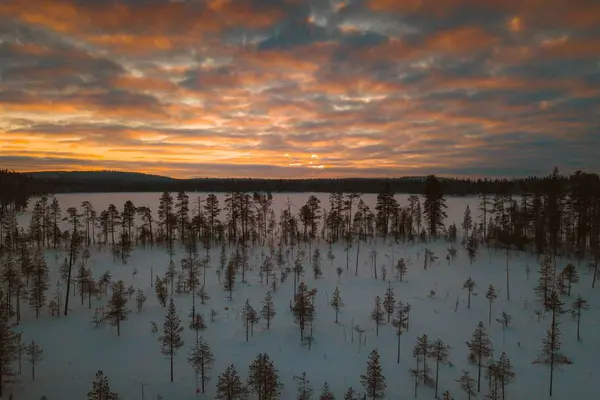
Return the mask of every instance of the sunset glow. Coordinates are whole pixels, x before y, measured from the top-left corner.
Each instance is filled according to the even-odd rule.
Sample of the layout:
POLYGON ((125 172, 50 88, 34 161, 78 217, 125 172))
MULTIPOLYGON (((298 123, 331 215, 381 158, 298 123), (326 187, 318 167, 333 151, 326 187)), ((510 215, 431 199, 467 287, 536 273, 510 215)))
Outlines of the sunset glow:
POLYGON ((322 0, 196 0, 192 1, 80 0, 7 0, 0 2, 0 167, 19 171, 120 169, 180 177, 291 177, 397 176, 429 174, 473 176, 494 175, 511 176, 549 173, 554 165, 567 172, 577 169, 600 171, 600 2, 592 0, 322 0))

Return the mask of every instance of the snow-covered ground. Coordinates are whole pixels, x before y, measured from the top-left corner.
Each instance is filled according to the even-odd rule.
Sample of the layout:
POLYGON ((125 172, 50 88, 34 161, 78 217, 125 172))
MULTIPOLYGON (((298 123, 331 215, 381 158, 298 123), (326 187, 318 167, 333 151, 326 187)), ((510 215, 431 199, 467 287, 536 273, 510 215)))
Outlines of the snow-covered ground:
MULTIPOLYGON (((69 316, 57 318, 44 313, 38 320, 26 305, 19 330, 25 341, 36 340, 44 350, 44 359, 36 369, 36 380, 32 382, 28 364, 24 362, 21 383, 9 385, 5 393, 13 393, 15 399, 80 399, 84 399, 97 370, 102 368, 113 389, 125 399, 142 399, 142 384, 146 399, 155 399, 159 393, 166 400, 214 398, 216 379, 232 362, 245 380, 249 365, 259 352, 266 352, 274 361, 283 384, 282 399, 296 398, 296 383, 293 378, 305 372, 317 395, 326 380, 339 400, 349 385, 361 392, 360 374, 364 373, 367 357, 372 349, 379 348, 384 374, 387 379, 387 399, 413 399, 413 381, 408 371, 415 363, 411 353, 417 337, 427 333, 431 339, 440 338, 452 347, 450 353, 451 366, 440 366, 440 393, 448 389, 456 399, 466 399, 455 380, 466 370, 476 377, 478 368, 468 363, 466 343, 479 321, 483 321, 492 339, 496 358, 505 350, 513 364, 517 378, 507 389, 507 399, 548 399, 549 370, 544 366, 531 364, 541 349, 541 341, 550 323, 550 317, 543 317, 538 324, 534 311, 543 309, 532 291, 537 279, 538 263, 534 255, 512 252, 510 259, 510 302, 506 298, 505 252, 481 248, 472 266, 460 244, 457 258, 449 265, 445 258, 448 245, 444 240, 429 243, 397 244, 380 238, 370 244, 361 243, 358 277, 354 275, 356 243, 350 251, 350 270, 346 270, 344 244, 333 245, 334 261, 327 260, 327 246, 323 241, 312 245, 321 249, 324 277, 315 281, 308 256, 304 263, 304 280, 310 289, 316 288, 316 318, 313 325, 315 342, 310 350, 300 342, 300 332, 289 309, 293 288, 292 276, 273 294, 277 313, 268 331, 261 321, 247 343, 240 310, 247 298, 258 309, 270 287, 261 284, 257 268, 261 262, 261 248, 253 248, 249 264, 256 269, 248 274, 246 284, 238 276, 232 302, 218 280, 219 246, 211 250, 211 266, 206 276, 208 299, 205 305, 195 304, 209 326, 201 335, 210 345, 216 359, 205 394, 196 395, 196 376, 186 360, 189 350, 195 343, 195 332, 187 327, 192 294, 173 294, 174 301, 186 328, 183 337, 185 345, 176 357, 174 383, 169 380, 169 361, 161 354, 158 340, 167 309, 159 305, 154 289, 150 287, 151 271, 162 276, 170 263, 165 249, 136 248, 125 266, 107 250, 93 250, 89 263, 96 279, 107 269, 114 279, 144 290, 148 298, 143 312, 137 313, 134 297, 129 303, 132 313, 122 324, 120 337, 108 324, 96 329, 91 322, 93 309, 107 302, 94 299, 91 312, 86 301, 82 307, 77 293, 72 296, 69 316), (378 337, 371 317, 375 296, 382 297, 390 281, 397 299, 412 304, 409 331, 402 336, 401 361, 397 365, 395 328, 390 324, 381 325, 378 337), (387 266, 387 280, 374 280, 368 254, 373 249, 377 251, 377 264, 387 266), (408 272, 402 284, 395 278, 391 260, 400 257, 409 261, 408 272), (337 324, 329 300, 338 285, 344 304, 337 324), (488 304, 485 294, 490 283, 497 289, 498 298, 493 305, 492 325, 488 327, 488 304), (477 295, 471 299, 471 309, 467 310, 467 292, 462 285, 469 276, 475 281, 477 295), (357 333, 351 341, 351 322, 365 330, 366 344, 359 347, 357 333), (426 247, 438 255, 438 261, 424 270, 423 254, 426 247), (514 319, 503 335, 501 324, 495 321, 504 310, 514 319), (151 333, 151 320, 159 325, 159 333, 151 333), (527 263, 532 271, 528 280, 525 272, 527 263), (338 279, 337 266, 343 267, 343 275, 338 279), (211 322, 211 309, 219 314, 211 322)), ((580 283, 574 284, 571 297, 562 298, 568 307, 579 293, 590 303, 591 310, 583 314, 581 328, 582 342, 576 342, 576 325, 567 314, 561 317, 563 353, 574 362, 555 373, 553 399, 593 399, 600 374, 595 366, 600 358, 600 289, 591 290, 591 273, 583 265, 579 268, 580 283)), ((460 222, 466 203, 474 209, 475 200, 467 198, 448 199, 449 222, 460 222)), ((101 194, 102 201, 92 202, 98 211, 113 201, 120 209, 129 196, 122 194, 101 194)), ((45 254, 55 283, 64 254, 49 251, 45 254)), ((93 195, 60 195, 61 207, 79 206, 82 200, 93 200, 93 195)), ((158 194, 134 194, 133 202, 146 206, 134 196, 147 196, 149 205, 156 209, 158 194)), ((434 398, 434 390, 420 386, 418 399, 434 398)), ((283 208, 287 195, 276 195, 274 210, 283 208)), ((292 200, 299 208, 309 194, 302 194, 292 200)), ((174 257, 178 268, 185 252, 178 248, 174 257)), ((481 399, 487 391, 487 383, 482 382, 481 399)), ((559 268, 565 267, 567 260, 558 259, 559 268)))

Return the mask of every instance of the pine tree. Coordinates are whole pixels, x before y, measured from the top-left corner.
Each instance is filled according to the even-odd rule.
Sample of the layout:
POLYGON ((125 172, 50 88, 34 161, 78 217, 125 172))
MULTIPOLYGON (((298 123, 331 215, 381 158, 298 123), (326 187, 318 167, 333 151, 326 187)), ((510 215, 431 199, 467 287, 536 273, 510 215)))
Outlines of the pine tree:
POLYGON ((488 324, 491 325, 492 305, 497 296, 495 289, 493 285, 489 285, 488 292, 487 290, 486 297, 489 302, 489 320, 488 324))
POLYGON ((102 370, 98 370, 95 376, 95 380, 93 382, 92 390, 87 393, 87 400, 119 400, 119 396, 114 392, 111 391, 108 379, 104 374, 102 370))
POLYGON ((552 319, 550 327, 547 331, 547 336, 542 340, 543 347, 541 352, 533 362, 533 364, 543 364, 548 366, 550 370, 549 394, 552 398, 553 384, 553 375, 555 366, 562 365, 572 364, 571 360, 562 354, 561 350, 562 346, 561 340, 560 323, 558 316, 564 313, 563 304, 556 291, 553 291, 548 295, 547 306, 552 312, 552 319))
POLYGON ((406 317, 406 330, 408 333, 409 328, 410 318, 410 312, 412 307, 410 303, 406 302, 408 303, 404 304, 404 314, 406 317))
POLYGON ((430 236, 434 238, 437 237, 438 230, 444 227, 443 221, 447 217, 445 200, 443 197, 443 191, 440 182, 434 175, 431 175, 426 178, 424 193, 424 200, 425 198, 423 209, 428 226, 430 236))
POLYGON ((361 375, 361 383, 367 393, 367 397, 371 399, 379 399, 384 397, 387 386, 385 377, 382 372, 380 361, 380 356, 378 350, 374 349, 370 354, 367 362, 366 373, 361 375))
POLYGON ((248 385, 253 392, 257 394, 258 400, 277 400, 280 396, 280 390, 283 385, 279 381, 278 372, 269 356, 265 353, 260 353, 249 367, 248 380, 248 385))
POLYGON ((469 375, 471 374, 467 371, 464 371, 460 378, 456 380, 460 385, 462 390, 467 394, 468 398, 468 400, 471 400, 471 397, 475 397, 476 396, 475 389, 475 385, 476 383, 474 378, 469 375))
POLYGON ((496 320, 502 324, 503 328, 507 328, 511 322, 512 320, 512 316, 503 311, 500 318, 496 320))
POLYGON ((568 291, 567 293, 569 297, 571 294, 571 288, 573 283, 575 283, 579 282, 579 276, 575 266, 573 264, 569 263, 564 269, 562 272, 562 277, 567 280, 568 284, 567 289, 568 287, 568 291))
POLYGON ((432 343, 428 340, 428 335, 424 334, 417 338, 417 342, 413 349, 413 354, 417 361, 416 376, 418 380, 422 380, 424 384, 430 386, 434 386, 434 381, 431 375, 431 369, 427 363, 428 359, 431 357, 431 353, 432 343), (423 366, 419 372, 419 360, 422 356, 423 366))
POLYGON ((235 272, 236 266, 234 260, 230 260, 227 265, 225 271, 224 289, 229 292, 229 300, 232 301, 232 293, 234 289, 235 285, 236 277, 236 270, 235 272))
POLYGON ((149 238, 151 248, 153 248, 154 242, 154 230, 153 226, 154 220, 151 209, 145 206, 141 206, 136 209, 136 213, 140 216, 143 223, 140 228, 144 235, 144 236, 149 238))
POLYGON ((173 238, 173 230, 175 225, 176 219, 173 210, 173 199, 172 195, 168 192, 163 192, 160 198, 159 203, 158 213, 160 225, 164 227, 164 231, 166 235, 167 247, 170 253, 172 252, 173 238))
POLYGON ((226 369, 221 376, 218 377, 216 399, 221 400, 240 400, 244 399, 244 387, 240 378, 233 364, 231 364, 226 369))
POLYGON ((505 400, 505 392, 506 386, 514 381, 515 375, 511 362, 506 353, 503 351, 497 363, 496 368, 497 379, 500 383, 502 392, 502 400, 505 400))
POLYGON ((6 254, 4 261, 2 264, 2 268, 0 276, 2 279, 7 291, 6 298, 6 310, 9 315, 14 315, 14 309, 11 302, 13 297, 16 293, 18 287, 23 285, 21 275, 19 269, 18 269, 16 260, 12 251, 6 254))
POLYGON ((549 303, 548 302, 550 294, 553 288, 554 278, 554 270, 553 272, 551 257, 547 254, 539 269, 539 277, 537 286, 534 289, 543 302, 545 309, 548 310, 549 303))
POLYGON ((446 390, 442 395, 442 400, 453 400, 453 398, 448 390, 446 390))
POLYGON ((387 322, 389 323, 391 319, 391 315, 394 313, 395 307, 395 293, 393 288, 392 288, 390 283, 388 283, 388 288, 387 288, 384 296, 383 305, 385 311, 387 315, 387 322))
POLYGON ((39 249, 35 255, 33 263, 32 274, 32 286, 29 291, 29 305, 36 311, 36 318, 38 318, 40 310, 43 308, 46 302, 46 292, 49 287, 49 273, 47 265, 42 253, 39 249))
POLYGON ((312 291, 309 291, 305 283, 301 281, 295 296, 295 300, 292 311, 299 326, 301 335, 301 341, 304 341, 304 330, 307 324, 313 320, 315 312, 315 308, 312 301, 312 291))
POLYGON ((165 282, 158 277, 158 275, 157 274, 155 281, 155 290, 160 304, 164 307, 166 307, 166 304, 168 296, 168 290, 165 282))
POLYGON ((396 267, 397 275, 401 283, 402 283, 405 275, 406 275, 407 271, 407 264, 404 258, 400 258, 397 262, 396 267))
POLYGON ((359 396, 358 395, 352 387, 349 387, 345 393, 344 398, 344 400, 359 400, 359 396))
POLYGON ((476 285, 474 280, 470 277, 464 282, 463 288, 468 290, 468 309, 470 309, 471 300, 471 296, 476 285))
POLYGON ((472 265, 475 260, 477 256, 478 247, 478 243, 476 238, 475 235, 475 230, 473 230, 471 235, 467 240, 467 246, 466 248, 471 265, 472 265))
POLYGON ((163 329, 163 336, 160 336, 159 340, 161 345, 161 351, 163 355, 170 357, 170 379, 173 383, 173 364, 174 356, 177 352, 184 344, 183 340, 181 338, 181 333, 183 329, 180 318, 177 314, 172 297, 169 302, 168 312, 165 318, 163 329))
POLYGON ((573 302, 571 310, 572 317, 577 321, 577 341, 580 341, 580 323, 582 312, 590 309, 587 300, 583 299, 579 294, 574 302, 573 302))
POLYGON ((261 266, 261 273, 265 276, 267 285, 269 284, 269 277, 273 274, 273 270, 274 266, 271 257, 265 257, 261 266))
POLYGON ((272 296, 268 291, 263 302, 263 306, 261 310, 261 315, 263 319, 267 321, 267 329, 270 329, 270 323, 272 319, 276 316, 276 311, 272 296))
POLYGON ((15 373, 13 369, 14 367, 13 363, 17 359, 18 353, 17 342, 15 333, 11 330, 5 310, 5 296, 1 289, 0 292, 0 398, 1 396, 6 384, 11 381, 15 373))
POLYGON ((174 285, 176 274, 177 276, 176 267, 174 262, 172 259, 169 261, 169 265, 166 272, 165 273, 164 280, 165 284, 170 283, 170 289, 171 287, 170 293, 173 294, 174 292, 174 285))
POLYGON ((330 303, 331 307, 335 310, 335 323, 338 323, 338 315, 340 310, 344 305, 343 301, 342 300, 340 292, 339 287, 335 286, 337 287, 333 293, 332 298, 330 303))
POLYGON ((35 380, 35 368, 36 364, 43 360, 43 351, 41 347, 33 340, 32 340, 30 344, 26 346, 25 350, 28 357, 28 361, 31 363, 32 369, 32 380, 35 380))
POLYGON ((196 344, 194 348, 191 349, 188 359, 188 361, 192 366, 196 374, 200 376, 201 388, 201 392, 205 393, 205 384, 210 379, 207 375, 211 370, 214 364, 214 357, 207 342, 201 339, 196 344))
POLYGON ((397 341, 397 363, 400 364, 400 349, 401 335, 407 330, 408 324, 408 318, 405 312, 405 308, 402 302, 399 300, 396 309, 396 313, 395 317, 392 322, 396 329, 397 341))
POLYGON ((375 300, 375 305, 373 310, 371 314, 371 319, 375 321, 376 323, 376 335, 380 334, 379 333, 379 325, 383 322, 384 322, 385 317, 384 316, 384 310, 382 306, 381 300, 379 296, 377 296, 375 300))
POLYGON ((469 236, 469 230, 473 223, 470 207, 468 204, 465 210, 462 225, 462 227, 465 233, 464 236, 464 240, 466 243, 466 241, 469 236))
POLYGON ((110 300, 108 305, 109 309, 107 313, 107 317, 112 321, 112 324, 117 326, 117 332, 120 337, 120 322, 126 320, 131 311, 127 307, 127 298, 124 284, 122 280, 121 280, 113 284, 112 292, 112 296, 110 300))
POLYGON ((317 247, 314 251, 312 258, 312 262, 313 274, 314 279, 318 279, 322 277, 323 273, 321 267, 321 258, 320 251, 317 247))
POLYGON ((146 296, 141 288, 138 288, 136 294, 136 303, 138 312, 139 312, 143 311, 144 305, 147 298, 146 297, 146 296))
POLYGON ((176 199, 177 201, 175 205, 177 222, 176 223, 177 228, 179 231, 181 239, 182 241, 186 236, 186 229, 189 224, 189 197, 183 190, 177 193, 176 199))
POLYGON ((450 346, 446 345, 440 338, 431 344, 430 350, 429 357, 436 361, 436 366, 435 389, 435 397, 437 398, 438 393, 439 373, 439 365, 448 363, 448 361, 450 346))
POLYGON ((256 311, 250 303, 248 298, 245 303, 243 311, 245 331, 246 337, 246 342, 248 342, 248 335, 251 328, 253 333, 253 325, 259 321, 258 313, 256 311))
POLYGON ((303 372, 301 376, 295 376, 294 379, 298 381, 297 390, 298 393, 297 400, 311 400, 311 398, 313 391, 309 381, 306 376, 306 372, 303 372))
POLYGON ((480 322, 473 333, 471 341, 466 342, 470 352, 470 359, 474 360, 478 365, 477 391, 480 392, 481 380, 481 371, 483 363, 487 357, 491 356, 492 352, 492 343, 488 335, 482 322, 480 322))
POLYGON ((334 394, 330 391, 329 386, 327 382, 325 382, 322 389, 321 395, 319 396, 319 400, 335 400, 335 398, 334 394))

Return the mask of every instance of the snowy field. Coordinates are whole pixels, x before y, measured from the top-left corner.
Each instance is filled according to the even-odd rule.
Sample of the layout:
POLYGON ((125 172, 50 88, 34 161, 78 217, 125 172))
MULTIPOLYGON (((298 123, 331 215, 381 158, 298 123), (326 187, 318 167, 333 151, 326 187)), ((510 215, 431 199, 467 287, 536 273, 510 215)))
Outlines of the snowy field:
MULTIPOLYGON (((346 255, 343 242, 333 245, 334 261, 327 259, 327 246, 323 241, 312 243, 312 249, 319 247, 322 257, 323 278, 313 279, 310 258, 304 260, 304 281, 310 289, 316 288, 316 316, 313 326, 314 342, 310 348, 300 342, 300 331, 289 308, 293 290, 292 275, 273 294, 277 312, 268 331, 260 321, 247 343, 240 310, 247 299, 257 310, 270 287, 262 283, 257 268, 262 263, 261 252, 269 253, 267 248, 254 247, 251 251, 246 284, 238 277, 231 302, 218 278, 220 246, 211 249, 211 265, 206 274, 206 288, 209 298, 203 306, 196 300, 197 310, 203 314, 208 328, 200 334, 210 344, 215 360, 205 394, 196 394, 197 378, 187 360, 189 350, 195 343, 195 332, 187 326, 192 302, 190 293, 172 295, 185 327, 183 338, 185 344, 176 357, 173 383, 169 377, 169 360, 160 354, 159 338, 167 309, 160 305, 151 282, 151 272, 163 276, 169 264, 169 257, 163 248, 135 248, 126 264, 114 259, 109 248, 93 249, 88 263, 97 279, 107 269, 114 279, 143 290, 147 297, 144 311, 136 312, 135 296, 128 302, 132 314, 122 323, 120 337, 115 327, 105 324, 97 328, 90 322, 95 308, 106 304, 107 299, 92 299, 92 310, 88 310, 87 297, 83 306, 77 292, 71 297, 69 316, 52 317, 46 311, 37 319, 29 307, 24 305, 22 321, 15 331, 22 332, 24 342, 36 340, 44 350, 44 359, 36 369, 36 380, 32 381, 28 364, 24 362, 21 383, 7 386, 5 395, 12 393, 16 400, 36 400, 45 394, 49 400, 86 398, 96 371, 102 369, 116 392, 124 399, 142 399, 142 386, 146 399, 156 399, 159 394, 166 400, 214 399, 216 378, 232 363, 245 380, 248 367, 259 352, 266 352, 273 359, 283 385, 281 399, 296 399, 296 377, 306 372, 317 398, 323 383, 328 382, 337 399, 342 399, 346 388, 351 386, 362 393, 361 379, 370 350, 379 349, 384 374, 387 379, 386 399, 412 399, 414 384, 408 370, 416 364, 411 352, 418 336, 426 334, 433 340, 440 338, 450 345, 450 365, 440 366, 439 381, 440 393, 448 389, 455 399, 467 399, 456 381, 465 369, 477 378, 477 366, 467 363, 468 349, 466 345, 479 321, 483 321, 493 343, 495 357, 506 351, 516 372, 515 382, 507 386, 507 399, 531 400, 548 398, 549 369, 532 363, 540 351, 551 317, 542 315, 540 321, 534 312, 543 309, 533 290, 537 280, 539 262, 534 254, 512 252, 510 258, 510 301, 506 297, 506 254, 482 246, 472 266, 464 249, 458 241, 458 255, 450 265, 446 259, 448 244, 443 239, 428 243, 403 244, 379 238, 371 243, 361 243, 358 273, 355 277, 356 242, 350 250, 350 269, 346 271, 346 255), (380 327, 378 336, 371 315, 376 295, 383 298, 389 283, 394 288, 396 299, 412 304, 409 329, 401 338, 401 360, 396 362, 396 329, 387 322, 380 327), (386 280, 374 278, 369 253, 376 250, 378 268, 385 264, 387 271, 386 280), (392 263, 401 257, 408 261, 408 271, 402 283, 396 278, 392 263), (498 297, 492 306, 492 324, 488 325, 488 303, 485 294, 490 284, 496 288, 498 297), (337 285, 344 303, 335 324, 335 312, 329 304, 337 285), (467 290, 462 287, 469 276, 476 282, 475 295, 471 299, 471 308, 467 310, 467 290), (431 249, 439 259, 425 270, 422 263, 425 248, 431 249), (497 319, 503 311, 513 316, 512 324, 504 331, 497 319), (352 333, 352 322, 363 329, 363 341, 360 345, 357 332, 352 333), (159 333, 151 333, 151 320, 159 325, 159 333), (344 270, 340 278, 336 272, 338 266, 344 270), (211 321, 211 310, 218 312, 211 321)), ((563 296, 567 308, 579 293, 588 301, 591 309, 583 314, 581 325, 581 342, 576 341, 576 324, 568 314, 561 316, 563 351, 574 363, 555 371, 553 399, 594 399, 600 373, 596 367, 600 356, 600 289, 591 289, 591 273, 583 264, 579 268, 580 282, 573 285, 571 297, 563 296)), ((130 194, 77 194, 57 196, 63 211, 88 199, 98 211, 113 203, 120 209, 126 200, 132 200, 136 206, 148 205, 156 212, 159 193, 130 194)), ((448 198, 448 224, 455 222, 459 227, 466 204, 476 210, 476 198, 448 198)), ((288 195, 295 208, 303 205, 310 194, 276 195, 273 206, 276 212, 285 207, 288 195)), ((46 258, 51 271, 52 282, 56 282, 64 253, 46 251, 46 258)), ((420 385, 418 399, 434 399, 434 389, 420 385)), ((173 258, 179 270, 185 249, 178 247, 173 258)), ((376 195, 363 195, 364 201, 373 208, 376 195)), ((487 392, 487 381, 482 381, 481 399, 487 392)), ((569 260, 556 259, 560 270, 569 260)), ((27 212, 19 218, 25 224, 29 218, 27 212)), ((327 194, 319 195, 325 208, 327 194)), ((406 196, 399 195, 400 204, 406 204, 406 196)), ((50 299, 55 290, 54 285, 47 293, 50 299)), ((189 193, 191 202, 199 194, 189 193)))

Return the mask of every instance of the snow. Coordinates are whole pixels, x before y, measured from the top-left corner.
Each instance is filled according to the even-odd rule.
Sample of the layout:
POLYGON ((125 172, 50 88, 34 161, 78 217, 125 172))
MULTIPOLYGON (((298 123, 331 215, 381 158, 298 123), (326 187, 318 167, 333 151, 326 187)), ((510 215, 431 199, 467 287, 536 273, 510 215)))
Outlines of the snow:
MULTIPOLYGON (((107 302, 93 299, 92 310, 88 310, 87 297, 82 307, 77 292, 71 295, 69 316, 53 317, 44 312, 40 319, 24 304, 22 322, 15 330, 22 332, 24 341, 36 340, 44 350, 44 359, 36 368, 36 380, 32 382, 29 365, 24 360, 21 383, 8 385, 5 394, 13 393, 15 399, 80 399, 85 398, 97 370, 102 368, 113 389, 125 399, 140 399, 143 385, 146 399, 155 399, 160 393, 165 400, 213 398, 217 377, 232 363, 245 380, 249 365, 259 352, 266 352, 274 361, 283 384, 282 399, 296 398, 296 382, 293 378, 305 371, 317 395, 326 381, 339 399, 350 385, 361 393, 360 376, 365 370, 367 357, 373 348, 379 349, 384 373, 387 379, 386 399, 413 399, 413 382, 408 371, 415 364, 411 354, 417 337, 427 333, 431 339, 440 338, 451 346, 450 360, 454 366, 440 366, 440 394, 448 388, 456 400, 466 398, 455 381, 465 369, 477 377, 477 367, 468 364, 466 343, 479 321, 483 321, 493 341, 496 359, 505 350, 515 367, 516 381, 507 387, 507 399, 548 399, 549 370, 544 366, 530 364, 541 349, 541 341, 550 323, 549 315, 538 321, 533 311, 543 309, 532 291, 536 283, 538 263, 534 254, 512 252, 510 259, 510 301, 506 300, 505 252, 481 248, 472 266, 460 244, 457 258, 449 265, 445 258, 449 244, 441 239, 436 242, 405 244, 379 238, 371 243, 361 243, 358 276, 354 275, 356 244, 350 249, 350 269, 346 271, 346 255, 343 242, 333 246, 334 263, 327 259, 327 245, 322 241, 312 245, 321 249, 323 279, 313 280, 310 260, 306 256, 304 280, 310 289, 317 288, 314 333, 315 340, 311 350, 300 342, 300 332, 289 309, 293 288, 293 275, 273 295, 277 313, 268 332, 262 320, 255 328, 253 337, 246 343, 244 327, 239 311, 247 298, 258 311, 270 286, 261 284, 257 269, 248 273, 246 284, 238 274, 232 302, 217 279, 220 247, 211 249, 211 266, 206 275, 208 298, 204 306, 196 299, 197 311, 203 313, 208 328, 200 334, 210 345, 216 359, 205 394, 196 394, 196 377, 186 358, 195 341, 195 332, 188 328, 191 294, 174 294, 173 298, 185 326, 184 347, 175 358, 174 383, 169 381, 169 362, 160 352, 159 338, 167 308, 159 305, 154 289, 150 287, 150 269, 162 277, 168 266, 169 257, 163 248, 136 248, 126 264, 114 259, 108 248, 101 250, 94 247, 89 263, 96 279, 107 269, 113 278, 143 289, 148 299, 143 312, 137 313, 134 296, 129 303, 132 313, 121 325, 121 335, 117 336, 116 328, 105 324, 96 329, 91 322, 93 309, 107 302), (385 323, 376 337, 374 321, 370 319, 375 297, 384 295, 389 279, 397 298, 412 305, 409 331, 402 336, 401 363, 396 363, 396 338, 394 326, 385 323), (393 247, 395 261, 402 257, 410 261, 404 284, 396 280, 390 262, 393 247), (368 259, 371 249, 376 249, 378 264, 386 264, 388 280, 374 279, 368 259), (336 313, 328 304, 335 287, 339 286, 344 305, 339 314, 339 324, 334 323, 336 313), (492 307, 492 325, 488 326, 488 304, 485 294, 490 283, 496 287, 498 296, 492 307), (472 277, 477 285, 468 311, 466 290, 462 288, 467 277, 472 277), (351 339, 351 321, 365 329, 366 345, 359 347, 357 334, 351 339), (514 318, 503 338, 501 324, 495 320, 504 310, 514 318), (422 269, 424 248, 432 250, 439 259, 426 270, 422 269), (151 320, 159 325, 159 333, 151 333, 151 320), (525 272, 526 263, 532 268, 528 281, 525 272), (210 321, 213 308, 218 312, 215 322, 210 321), (339 280, 336 271, 338 265, 344 269, 339 280), (458 295, 459 307, 454 311, 458 295)), ((583 313, 581 325, 582 342, 576 342, 576 325, 567 314, 561 317, 563 351, 574 363, 555 372, 554 398, 594 399, 595 379, 600 377, 595 367, 600 354, 599 325, 600 295, 591 289, 591 272, 581 265, 580 283, 574 284, 571 297, 563 296, 567 308, 579 293, 590 302, 591 310, 583 313)), ((129 198, 137 205, 149 205, 156 211, 159 194, 71 194, 57 196, 63 210, 89 199, 98 211, 113 202, 120 208, 129 198)), ((449 198, 448 203, 449 222, 459 223, 466 205, 476 208, 473 198, 449 198)), ((64 254, 48 250, 46 256, 55 283, 58 278, 58 270, 64 254)), ((276 212, 285 206, 287 195, 276 194, 273 208, 276 212)), ((249 265, 260 266, 261 247, 252 250, 249 265)), ((434 398, 434 390, 419 385, 419 399, 434 398)), ((309 194, 288 195, 297 208, 305 202, 309 194)), ((185 252, 179 247, 174 258, 178 268, 185 252)), ((365 202, 373 207, 375 195, 364 195, 365 202)), ((487 382, 483 381, 480 399, 487 391, 487 382)), ((568 261, 558 258, 558 267, 563 268, 568 261)), ((27 213, 19 218, 21 223, 28 221, 27 213)), ((406 204, 406 196, 397 196, 402 204, 406 204)), ((50 299, 54 292, 53 286, 47 294, 50 299)), ((319 196, 326 207, 326 195, 319 196)))

